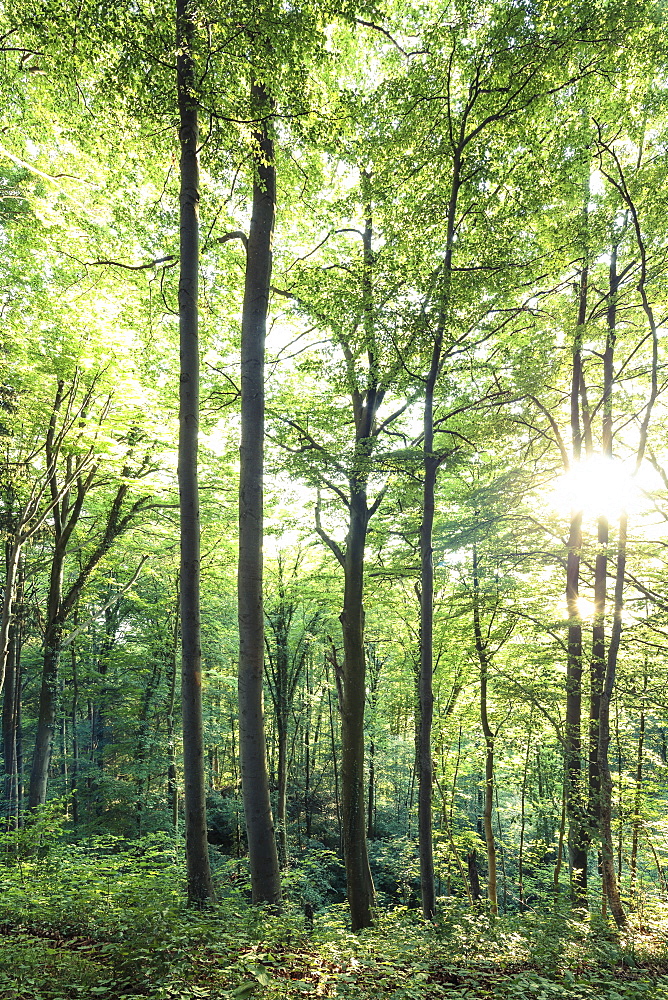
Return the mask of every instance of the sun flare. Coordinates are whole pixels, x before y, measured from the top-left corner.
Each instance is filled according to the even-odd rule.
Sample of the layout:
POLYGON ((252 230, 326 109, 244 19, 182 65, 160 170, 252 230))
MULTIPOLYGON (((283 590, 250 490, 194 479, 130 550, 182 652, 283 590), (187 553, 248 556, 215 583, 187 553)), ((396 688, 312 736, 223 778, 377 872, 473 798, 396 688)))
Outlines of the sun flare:
POLYGON ((550 505, 561 514, 567 515, 575 511, 581 511, 585 519, 594 519, 602 515, 612 521, 617 520, 622 512, 636 513, 646 504, 646 492, 656 488, 654 469, 644 468, 636 475, 633 466, 625 463, 618 459, 595 455, 573 464, 569 470, 557 479, 549 496, 550 505))

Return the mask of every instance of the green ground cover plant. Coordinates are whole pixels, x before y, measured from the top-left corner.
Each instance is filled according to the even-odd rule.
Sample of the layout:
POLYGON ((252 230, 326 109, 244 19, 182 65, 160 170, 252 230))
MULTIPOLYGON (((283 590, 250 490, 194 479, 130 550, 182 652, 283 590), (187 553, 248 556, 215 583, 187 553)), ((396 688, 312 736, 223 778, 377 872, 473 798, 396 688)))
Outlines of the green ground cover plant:
MULTIPOLYGON (((71 845, 57 838, 48 815, 41 823, 41 844, 36 847, 37 832, 4 835, 0 868, 0 997, 7 1000, 72 1000, 79 997, 122 1000, 238 1000, 311 997, 410 1000, 450 998, 565 1000, 652 1000, 668 997, 668 923, 657 913, 622 935, 600 918, 577 919, 565 910, 493 917, 484 909, 466 911, 458 901, 441 900, 441 915, 435 923, 426 923, 417 910, 395 905, 378 911, 375 925, 360 934, 351 933, 346 906, 321 898, 312 923, 303 913, 304 887, 316 864, 312 853, 303 872, 295 865, 287 884, 295 887, 281 915, 249 905, 249 876, 243 862, 212 864, 220 903, 199 910, 187 907, 181 840, 157 834, 132 843, 106 836, 71 845)), ((323 851, 323 873, 332 859, 323 851)), ((316 873, 322 894, 325 877, 316 873)))

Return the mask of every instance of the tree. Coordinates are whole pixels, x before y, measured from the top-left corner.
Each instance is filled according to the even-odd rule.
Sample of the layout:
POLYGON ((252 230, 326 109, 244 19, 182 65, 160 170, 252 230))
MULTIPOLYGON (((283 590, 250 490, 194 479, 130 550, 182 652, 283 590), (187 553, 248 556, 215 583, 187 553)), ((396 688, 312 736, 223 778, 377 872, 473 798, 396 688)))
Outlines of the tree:
POLYGON ((264 355, 272 260, 271 245, 274 222, 276 190, 273 141, 270 136, 271 99, 264 85, 254 81, 251 86, 251 116, 262 124, 252 134, 254 175, 252 215, 248 240, 242 324, 241 361, 241 425, 239 503, 239 558, 238 581, 239 647, 239 704, 241 772, 254 901, 280 905, 281 895, 278 859, 269 791, 264 732, 263 701, 264 625, 262 585, 264 409, 264 355))
POLYGON ((180 601, 182 671, 182 710, 183 724, 186 852, 189 901, 198 905, 215 900, 208 854, 202 720, 202 667, 200 605, 200 532, 197 463, 198 448, 199 402, 198 274, 199 270, 199 144, 197 92, 195 66, 196 8, 192 0, 176 0, 177 89, 179 110, 180 172, 180 246, 179 321, 181 366, 179 424, 179 486, 181 534, 180 601))
POLYGON ((297 594, 298 574, 302 553, 298 553, 288 576, 284 555, 279 551, 276 562, 276 572, 271 601, 264 602, 265 616, 270 631, 265 640, 268 664, 266 678, 273 705, 278 745, 277 774, 277 815, 278 843, 281 866, 285 866, 288 858, 287 823, 288 744, 290 718, 292 714, 298 685, 304 672, 307 659, 311 653, 310 644, 311 634, 318 620, 318 610, 306 618, 305 608, 299 618, 300 602, 297 594))

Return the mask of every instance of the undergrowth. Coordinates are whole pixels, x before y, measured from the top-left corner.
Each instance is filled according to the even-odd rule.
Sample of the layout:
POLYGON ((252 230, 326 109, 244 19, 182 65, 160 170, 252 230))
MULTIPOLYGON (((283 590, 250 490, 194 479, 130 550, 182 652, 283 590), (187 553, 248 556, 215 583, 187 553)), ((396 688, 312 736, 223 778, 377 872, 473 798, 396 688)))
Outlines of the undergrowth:
MULTIPOLYGON (((296 865, 286 880, 290 896, 280 917, 249 905, 245 863, 219 857, 215 869, 219 903, 205 911, 188 910, 184 898, 182 844, 159 834, 130 844, 113 838, 99 838, 83 844, 63 845, 46 824, 40 833, 11 834, 0 846, 0 998, 8 1000, 70 1000, 89 997, 104 1000, 242 1000, 310 997, 409 1000, 511 1000, 529 997, 538 1000, 668 1000, 668 925, 659 914, 621 936, 600 918, 574 919, 569 912, 533 913, 495 918, 442 899, 438 921, 427 925, 415 910, 397 907, 380 910, 374 927, 357 935, 350 933, 343 903, 318 910, 312 925, 305 920, 301 903, 316 898, 328 876, 312 876, 316 863, 312 855, 302 873, 296 865)), ((335 862, 329 857, 322 862, 334 872, 335 862)))

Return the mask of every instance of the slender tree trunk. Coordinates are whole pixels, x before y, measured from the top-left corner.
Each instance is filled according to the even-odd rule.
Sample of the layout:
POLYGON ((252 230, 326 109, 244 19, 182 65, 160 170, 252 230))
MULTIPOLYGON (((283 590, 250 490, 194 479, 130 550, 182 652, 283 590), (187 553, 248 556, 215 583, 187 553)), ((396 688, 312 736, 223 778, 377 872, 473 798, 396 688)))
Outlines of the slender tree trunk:
MULTIPOLYGON (((581 722, 582 706, 582 624, 579 606, 579 586, 582 540, 582 510, 572 510, 567 553, 566 596, 568 616, 566 699, 566 715, 564 733, 564 750, 566 803, 569 820, 569 861, 572 905, 577 908, 587 908, 587 860, 589 841, 587 830, 587 806, 583 787, 582 770, 581 722)), ((587 313, 588 268, 584 267, 580 277, 578 319, 574 345, 570 405, 571 439, 573 462, 580 463, 582 450, 582 430, 580 420, 580 403, 583 386, 581 348, 587 313)), ((587 182, 587 201, 589 187, 587 182)))
POLYGON ((112 609, 105 608, 105 629, 95 657, 99 684, 97 692, 97 700, 93 707, 91 740, 93 753, 92 762, 94 769, 92 776, 93 800, 95 813, 99 818, 103 815, 105 808, 105 789, 104 774, 106 763, 106 745, 109 737, 106 711, 108 695, 106 678, 111 654, 115 643, 117 619, 112 609))
POLYGON ((434 592, 433 545, 432 541, 436 482, 439 460, 434 451, 434 393, 442 362, 444 338, 449 306, 453 248, 455 235, 455 218, 461 181, 461 147, 454 151, 452 181, 448 206, 445 254, 442 269, 438 328, 434 338, 428 371, 424 380, 425 392, 423 415, 423 510, 420 531, 421 574, 420 585, 420 729, 419 802, 419 840, 422 910, 426 920, 435 916, 435 900, 432 827, 432 796, 433 768, 431 754, 431 733, 433 714, 433 606, 434 592))
MULTIPOLYGON (((597 539, 598 543, 595 565, 594 596, 594 615, 592 634, 590 721, 589 776, 589 809, 593 825, 600 830, 601 818, 601 777, 599 760, 601 699, 606 673, 606 650, 605 625, 607 590, 609 527, 607 516, 600 515, 598 519, 597 539)), ((617 247, 613 245, 609 268, 609 295, 607 311, 607 331, 603 362, 602 431, 602 454, 605 459, 611 459, 613 447, 613 414, 614 356, 616 340, 617 293, 619 282, 617 271, 617 247)))
MULTIPOLYGON (((38 725, 30 779, 28 807, 32 810, 45 803, 46 798, 56 716, 58 672, 62 634, 62 625, 57 621, 49 621, 45 635, 43 669, 39 703, 38 725)), ((62 581, 62 562, 58 582, 54 584, 54 576, 52 572, 52 587, 57 585, 59 598, 62 581)))
POLYGON ((489 657, 482 633, 480 609, 479 582, 477 548, 474 543, 473 550, 473 609, 475 644, 480 666, 480 706, 481 722, 485 743, 485 771, 483 813, 483 827, 487 853, 488 867, 488 896, 492 914, 498 916, 496 849, 493 827, 494 777, 494 750, 495 738, 488 721, 487 696, 489 657))
POLYGON ((276 722, 277 726, 278 750, 277 775, 277 833, 279 860, 282 868, 286 866, 288 858, 287 833, 287 783, 288 761, 288 742, 287 719, 281 719, 277 716, 276 722))
POLYGON ((375 796, 375 745, 372 737, 369 742, 368 789, 367 814, 367 836, 370 841, 374 836, 375 796))
POLYGON ((592 626, 592 655, 590 669, 590 730, 589 753, 589 810, 592 824, 598 831, 601 822, 600 809, 601 781, 599 757, 601 698, 605 675, 606 659, 605 629, 609 528, 607 517, 601 515, 598 519, 598 528, 597 532, 598 548, 595 563, 594 604, 594 618, 592 626))
POLYGON ((589 841, 586 826, 587 809, 582 781, 581 721, 582 627, 578 604, 580 552, 582 543, 582 511, 572 513, 568 547, 567 570, 567 604, 569 617, 566 692, 566 715, 564 737, 565 776, 567 809, 569 820, 569 863, 571 883, 571 901, 575 908, 587 908, 587 861, 589 841))
POLYGON ((0 618, 0 693, 2 692, 5 681, 8 657, 9 653, 10 635, 14 610, 14 605, 20 573, 21 551, 21 544, 18 538, 6 545, 6 569, 0 618))
POLYGON ((435 500, 435 491, 438 462, 434 454, 433 405, 434 389, 438 365, 433 362, 426 389, 423 420, 424 436, 424 458, 423 511, 420 535, 421 569, 420 590, 420 664, 419 687, 420 713, 418 818, 421 895, 423 917, 432 920, 436 911, 434 877, 432 807, 433 767, 431 748, 431 736, 433 716, 433 621, 434 577, 432 540, 435 500))
POLYGON ((263 710, 264 621, 262 586, 264 423, 264 365, 266 326, 272 263, 272 239, 275 211, 275 178, 274 151, 266 116, 272 104, 262 84, 253 83, 251 90, 251 108, 254 116, 263 116, 263 123, 253 134, 255 153, 252 215, 248 243, 242 325, 241 360, 241 421, 239 519, 238 611, 240 648, 238 673, 240 750, 243 796, 248 840, 253 900, 279 906, 281 901, 279 866, 269 792, 263 710))
POLYGON ((79 693, 78 676, 78 661, 76 644, 72 643, 70 649, 71 653, 72 683, 71 720, 72 732, 72 762, 71 779, 72 813, 73 823, 76 829, 79 822, 79 793, 78 789, 79 771, 79 749, 78 726, 78 697, 79 693))
POLYGON ((4 760, 4 795, 7 805, 6 821, 8 829, 18 829, 20 824, 19 750, 21 689, 20 660, 22 638, 21 617, 24 572, 22 558, 17 559, 14 579, 11 580, 11 563, 14 556, 14 546, 9 542, 6 547, 7 565, 4 600, 5 606, 10 596, 8 592, 11 588, 11 598, 14 604, 14 611, 7 617, 5 634, 0 642, 0 655, 3 659, 5 683, 2 710, 2 740, 4 760), (4 652, 1 647, 2 642, 6 643, 4 652))
POLYGON ((557 851, 557 857, 554 870, 553 879, 553 889, 555 908, 558 904, 560 889, 560 877, 564 848, 567 812, 567 796, 568 792, 566 782, 564 779, 562 791, 561 815, 560 820, 557 851))
POLYGON ((495 799, 497 823, 499 852, 501 861, 502 880, 503 888, 503 913, 507 913, 507 875, 505 859, 505 854, 501 819, 499 805, 498 786, 495 784, 495 799))
POLYGON ((372 923, 375 892, 368 860, 365 817, 364 744, 364 715, 366 696, 365 682, 366 662, 364 643, 364 611, 363 607, 364 553, 367 532, 368 514, 366 490, 352 487, 351 494, 350 519, 345 556, 344 574, 345 578, 343 610, 340 616, 344 645, 343 686, 341 711, 342 733, 342 760, 341 777, 343 842, 347 881, 347 891, 353 931, 364 928, 372 923))
POLYGON ((5 662, 6 666, 2 721, 2 739, 4 763, 4 797, 7 805, 6 820, 7 829, 18 829, 19 821, 17 747, 17 710, 19 691, 18 651, 15 623, 11 624, 8 634, 8 641, 5 662))
MULTIPOLYGON (((283 579, 283 564, 279 553, 279 602, 267 617, 273 634, 273 651, 268 643, 269 667, 268 681, 273 703, 277 743, 277 794, 276 829, 279 863, 281 868, 285 867, 288 859, 287 820, 288 739, 290 709, 293 700, 296 678, 290 676, 289 663, 289 648, 290 626, 292 616, 290 607, 286 601, 283 579), (292 697, 288 694, 291 687, 292 697)), ((308 722, 305 731, 308 733, 308 722)))
POLYGON ((520 912, 524 912, 525 907, 524 894, 523 867, 524 844, 525 832, 525 810, 528 770, 532 738, 531 725, 530 727, 523 771, 521 791, 520 818, 520 837, 518 863, 518 889, 520 912))
POLYGON ((619 699, 617 698, 615 702, 615 732, 617 751, 617 772, 618 812, 619 818, 617 842, 617 878, 620 883, 622 878, 623 864, 624 821, 625 817, 623 790, 624 778, 623 770, 624 768, 624 760, 622 751, 619 712, 619 699))
POLYGON ((331 695, 331 691, 328 685, 328 701, 330 732, 334 778, 335 805, 339 838, 339 846, 342 853, 343 847, 342 822, 339 789, 338 764, 338 756, 335 737, 334 716, 331 695))
POLYGON ((613 786, 609 762, 610 728, 610 706, 615 680, 617 660, 622 626, 623 592, 626 560, 627 520, 626 513, 622 513, 619 524, 618 549, 615 588, 615 604, 613 624, 607 659, 605 678, 600 697, 599 742, 597 757, 600 777, 600 804, 599 808, 601 839, 601 860, 604 888, 613 916, 618 927, 624 927, 628 921, 621 901, 615 869, 611 819, 613 786))
MULTIPOLYGON (((174 626, 172 632, 169 653, 169 681, 167 711, 167 734, 168 756, 167 791, 167 800, 172 824, 174 831, 178 831, 178 791, 175 740, 174 714, 176 699, 177 658, 179 623, 179 605, 178 600, 174 609, 174 626)), ((179 589, 179 583, 177 578, 177 592, 179 589)))
POLYGON ((648 673, 648 666, 646 657, 643 674, 643 688, 639 724, 636 765, 634 801, 632 824, 632 842, 630 862, 631 880, 631 895, 635 902, 637 891, 637 865, 639 841, 642 822, 643 776, 643 761, 645 730, 645 697, 647 689, 648 673))
POLYGON ((200 522, 198 488, 199 367, 198 309, 199 231, 199 184, 197 99, 193 48, 196 34, 196 7, 190 0, 176 0, 177 88, 179 112, 180 170, 180 257, 179 300, 180 356, 179 469, 180 523, 181 527, 180 596, 184 770, 184 804, 188 898, 192 904, 202 905, 215 899, 208 855, 202 714, 202 664, 200 608, 200 522))

